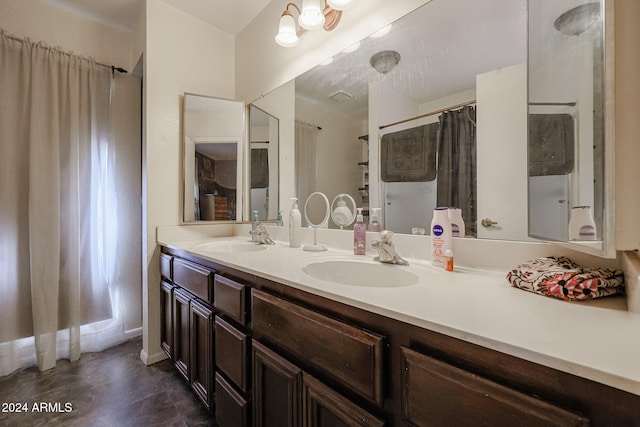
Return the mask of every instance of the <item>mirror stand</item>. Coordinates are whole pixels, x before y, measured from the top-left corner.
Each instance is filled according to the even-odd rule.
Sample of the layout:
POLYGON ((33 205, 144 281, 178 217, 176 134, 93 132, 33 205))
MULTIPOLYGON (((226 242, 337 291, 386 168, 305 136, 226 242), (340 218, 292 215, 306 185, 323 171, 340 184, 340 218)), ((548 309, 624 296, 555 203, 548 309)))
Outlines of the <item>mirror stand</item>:
POLYGON ((324 245, 317 243, 317 229, 327 224, 330 212, 330 207, 328 199, 324 193, 318 192, 313 192, 307 199, 305 203, 304 210, 305 218, 308 224, 313 228, 314 240, 312 245, 306 243, 303 247, 303 250, 315 252, 326 251, 327 247, 324 245), (316 215, 320 212, 324 207, 324 216, 321 222, 311 222, 310 217, 317 219, 316 215), (311 216, 309 213, 310 204, 320 204, 317 206, 311 206, 312 212, 311 216), (315 198, 321 200, 317 202, 313 200, 315 198))

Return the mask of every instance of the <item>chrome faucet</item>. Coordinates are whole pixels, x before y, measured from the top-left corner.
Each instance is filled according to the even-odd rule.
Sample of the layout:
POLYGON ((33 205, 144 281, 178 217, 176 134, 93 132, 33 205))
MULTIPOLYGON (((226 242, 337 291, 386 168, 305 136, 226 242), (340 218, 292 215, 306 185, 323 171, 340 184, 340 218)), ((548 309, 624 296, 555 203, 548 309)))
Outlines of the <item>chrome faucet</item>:
POLYGON ((252 237, 252 241, 254 241, 259 244, 263 244, 274 245, 275 243, 270 237, 268 233, 264 224, 260 223, 256 226, 256 230, 251 230, 250 233, 252 237))
POLYGON ((410 265, 407 261, 398 255, 392 242, 393 232, 389 230, 380 231, 380 241, 373 241, 372 244, 373 248, 377 250, 379 255, 373 259, 376 261, 400 265, 410 265))

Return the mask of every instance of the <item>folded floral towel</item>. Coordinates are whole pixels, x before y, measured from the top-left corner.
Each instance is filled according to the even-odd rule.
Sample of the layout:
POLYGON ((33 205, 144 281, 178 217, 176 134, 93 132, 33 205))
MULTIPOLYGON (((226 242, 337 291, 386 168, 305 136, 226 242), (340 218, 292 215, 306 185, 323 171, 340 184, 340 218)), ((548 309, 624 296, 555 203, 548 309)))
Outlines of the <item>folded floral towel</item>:
POLYGON ((519 265, 507 274, 507 278, 513 286, 532 292, 551 296, 567 300, 582 300, 596 298, 624 292, 624 278, 622 270, 617 269, 601 268, 594 269, 582 268, 566 257, 547 257, 535 259, 526 263, 519 265))

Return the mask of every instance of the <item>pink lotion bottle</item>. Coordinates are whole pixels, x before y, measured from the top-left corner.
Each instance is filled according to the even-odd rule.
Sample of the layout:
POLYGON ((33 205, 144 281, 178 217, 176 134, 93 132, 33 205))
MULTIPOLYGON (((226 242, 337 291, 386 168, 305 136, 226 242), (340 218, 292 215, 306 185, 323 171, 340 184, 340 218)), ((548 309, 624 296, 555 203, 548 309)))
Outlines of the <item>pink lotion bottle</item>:
POLYGON ((356 222, 354 225, 354 255, 366 255, 366 227, 363 220, 362 208, 357 208, 358 213, 356 222))

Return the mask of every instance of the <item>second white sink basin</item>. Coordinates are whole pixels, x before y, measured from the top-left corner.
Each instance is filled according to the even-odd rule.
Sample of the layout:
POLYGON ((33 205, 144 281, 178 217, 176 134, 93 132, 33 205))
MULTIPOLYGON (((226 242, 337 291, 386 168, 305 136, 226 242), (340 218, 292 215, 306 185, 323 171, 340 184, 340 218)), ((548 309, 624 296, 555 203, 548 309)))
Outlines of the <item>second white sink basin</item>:
POLYGON ((219 253, 222 252, 227 253, 250 252, 262 251, 266 249, 266 245, 261 245, 248 241, 232 241, 223 241, 209 242, 198 245, 196 249, 209 252, 215 252, 219 253))
POLYGON ((388 288, 410 286, 417 284, 419 280, 419 276, 402 266, 372 262, 364 262, 345 260, 330 260, 332 261, 317 262, 311 263, 301 268, 305 274, 316 279, 334 283, 353 286, 388 288))

